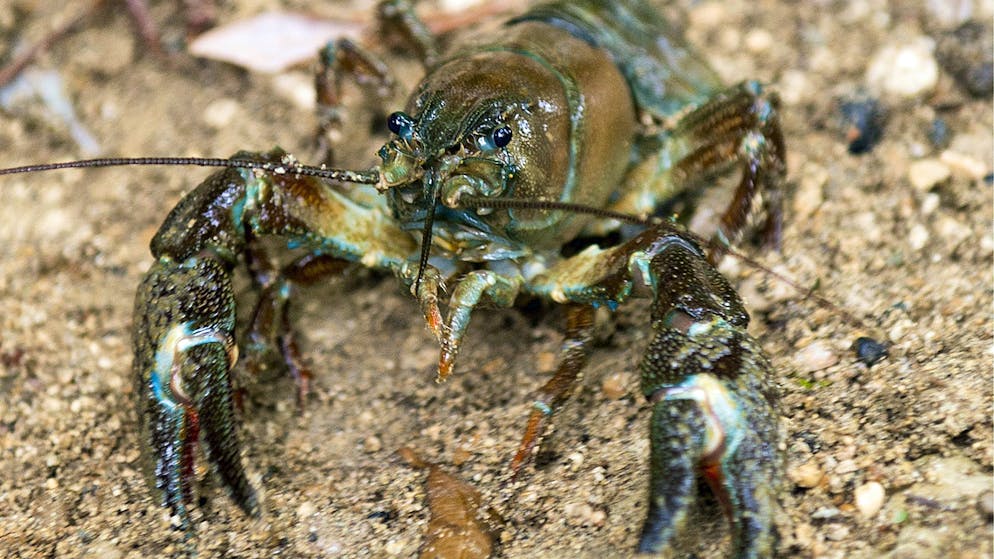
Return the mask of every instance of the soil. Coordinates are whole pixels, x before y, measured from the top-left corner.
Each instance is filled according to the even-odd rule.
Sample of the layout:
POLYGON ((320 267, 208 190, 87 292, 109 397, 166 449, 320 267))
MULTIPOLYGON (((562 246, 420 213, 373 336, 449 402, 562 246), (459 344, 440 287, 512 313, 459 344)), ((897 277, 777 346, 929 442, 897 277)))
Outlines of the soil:
MULTIPOLYGON (((632 554, 646 508, 648 406, 639 394, 635 366, 647 339, 647 304, 626 304, 605 326, 579 392, 560 412, 536 462, 514 485, 507 482, 507 463, 516 448, 534 391, 549 377, 560 340, 561 310, 480 311, 474 317, 455 377, 440 386, 432 381, 437 351, 415 304, 394 279, 360 270, 307 293, 296 313, 304 352, 317 375, 303 411, 294 403, 294 384, 277 368, 238 377, 245 390, 241 427, 244 458, 265 495, 262 519, 246 518, 203 469, 195 537, 171 528, 168 514, 150 499, 138 462, 130 345, 132 294, 152 261, 147 244, 172 205, 208 174, 191 168, 126 168, 17 175, 0 180, 0 548, 6 557, 165 557, 197 553, 199 557, 376 557, 416 555, 428 521, 423 472, 407 466, 394 452, 406 445, 477 487, 501 516, 498 553, 504 557, 612 557, 632 554)), ((834 303, 827 309, 763 271, 729 257, 721 268, 739 287, 754 317, 751 327, 779 371, 787 477, 783 490, 782 555, 792 557, 992 558, 992 184, 992 112, 990 91, 976 99, 961 81, 962 55, 950 66, 940 50, 937 82, 909 98, 874 92, 867 68, 883 46, 929 36, 941 45, 958 23, 945 2, 828 1, 684 2, 671 7, 675 20, 729 82, 757 78, 781 94, 790 186, 782 253, 742 248, 763 264, 834 303), (880 141, 866 153, 851 154, 839 102, 871 94, 886 112, 880 141), (871 368, 858 361, 851 345, 862 335, 888 344, 890 356, 871 368)), ((309 67, 296 68, 273 77, 177 53, 169 61, 148 51, 120 5, 110 3, 53 46, 31 68, 57 72, 71 105, 107 155, 227 155, 279 145, 307 160, 316 124, 311 107, 293 98, 310 88, 309 67)), ((37 99, 0 112, 0 167, 85 158, 63 121, 51 120, 37 99)), ((35 40, 69 11, 54 4, 16 0, 13 14, 0 14, 1 56, 9 57, 16 40, 35 40)), ((705 495, 679 556, 722 557, 727 553, 727 532, 717 504, 705 495)), ((320 16, 370 17, 369 3, 285 1, 284 6, 320 16)), ((169 50, 184 38, 179 3, 160 3, 151 10, 169 50)), ((351 125, 342 159, 369 165, 375 149, 362 122, 351 125)), ((948 3, 969 10, 982 30, 972 51, 990 57, 990 1, 948 3)), ((225 1, 218 19, 230 22, 282 4, 277 0, 225 1)))

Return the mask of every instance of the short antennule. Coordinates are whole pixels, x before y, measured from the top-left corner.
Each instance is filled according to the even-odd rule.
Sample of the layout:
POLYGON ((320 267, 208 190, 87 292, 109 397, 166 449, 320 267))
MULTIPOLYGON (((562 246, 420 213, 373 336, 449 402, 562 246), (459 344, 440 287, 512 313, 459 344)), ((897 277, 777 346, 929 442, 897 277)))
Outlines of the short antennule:
POLYGON ((152 165, 169 166, 194 166, 256 169, 277 174, 291 174, 315 177, 358 184, 376 184, 379 180, 379 171, 375 169, 360 171, 309 166, 293 163, 269 162, 244 159, 177 157, 141 157, 137 158, 101 158, 55 163, 30 165, 0 169, 0 175, 6 175, 47 171, 72 168, 93 168, 119 166, 148 166, 152 165))

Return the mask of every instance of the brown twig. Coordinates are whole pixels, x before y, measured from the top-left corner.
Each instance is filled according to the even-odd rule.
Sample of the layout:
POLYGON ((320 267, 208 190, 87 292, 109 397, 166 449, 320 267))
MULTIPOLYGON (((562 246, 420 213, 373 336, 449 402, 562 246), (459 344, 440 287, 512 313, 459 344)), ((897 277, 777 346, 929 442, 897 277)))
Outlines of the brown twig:
POLYGON ((67 35, 102 3, 102 0, 93 0, 72 17, 60 24, 40 40, 17 54, 7 65, 0 69, 0 88, 12 80, 29 64, 40 54, 46 51, 54 42, 67 35))

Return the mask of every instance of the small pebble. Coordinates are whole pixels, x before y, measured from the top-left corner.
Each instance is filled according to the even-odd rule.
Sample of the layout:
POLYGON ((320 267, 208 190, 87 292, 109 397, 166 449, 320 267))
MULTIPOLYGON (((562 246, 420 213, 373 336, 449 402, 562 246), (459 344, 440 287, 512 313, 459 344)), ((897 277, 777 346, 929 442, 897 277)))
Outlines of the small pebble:
POLYGON ((213 128, 220 129, 229 125, 234 119, 240 110, 238 102, 234 99, 230 98, 221 98, 210 103, 204 108, 202 116, 204 122, 213 128))
POLYGON ((853 346, 856 352, 858 359, 868 367, 870 367, 879 362, 888 356, 888 351, 886 346, 869 337, 858 337, 853 346))
POLYGON ((569 524, 575 526, 602 526, 607 517, 605 511, 594 509, 589 503, 569 503, 564 508, 564 514, 569 524))
POLYGON ((874 480, 859 487, 854 490, 854 498, 855 506, 865 518, 872 518, 880 511, 883 506, 885 498, 885 491, 882 485, 874 480))
POLYGON ((584 457, 583 453, 579 452, 572 452, 567 458, 570 463, 570 469, 574 471, 578 469, 582 465, 584 461, 584 457))
POLYGON ((907 237, 910 248, 915 251, 921 251, 926 245, 929 239, 930 235, 927 229, 921 224, 914 224, 910 230, 907 237))
POLYGON ((828 540, 835 541, 841 541, 847 538, 850 533, 849 527, 842 524, 837 524, 832 526, 831 526, 825 531, 825 535, 828 540))
POLYGON ((819 371, 839 363, 839 356, 826 344, 820 341, 816 341, 803 348, 795 354, 794 361, 800 372, 807 373, 819 371))
POLYGON ((788 473, 788 477, 798 486, 804 488, 813 488, 819 485, 822 480, 824 475, 819 465, 814 460, 811 460, 792 470, 788 473))
POLYGON ((602 383, 602 392, 609 400, 616 400, 626 395, 627 392, 626 387, 627 374, 623 373, 614 373, 607 376, 602 383))
POLYGON ((384 550, 387 554, 395 556, 402 554, 407 546, 407 542, 404 540, 390 540, 385 546, 384 550))
POLYGON ((303 72, 286 72, 275 75, 272 80, 273 91, 279 96, 291 103, 296 107, 305 111, 314 111, 316 104, 314 80, 313 76, 303 72))
POLYGON ((749 31, 745 37, 745 45, 748 50, 756 55, 768 51, 774 42, 773 36, 764 29, 756 28, 749 31))
POLYGON ((973 0, 925 0, 924 7, 931 21, 943 27, 949 28, 954 27, 965 22, 971 18, 973 14, 973 0))
POLYGON ((884 109, 876 99, 863 97, 844 100, 840 103, 839 109, 849 153, 857 155, 867 153, 879 142, 883 134, 883 128, 886 122, 887 115, 884 109))
POLYGON ((798 105, 808 99, 812 98, 814 94, 814 87, 806 73, 798 70, 786 70, 780 78, 777 84, 777 89, 783 102, 789 106, 793 106, 798 105))
POLYGON ((951 171, 948 165, 937 159, 930 158, 916 161, 911 164, 908 171, 908 177, 909 181, 914 188, 921 192, 927 191, 949 179, 951 175, 951 171))
POLYGON ((839 509, 832 507, 822 507, 817 510, 811 514, 811 518, 817 520, 828 520, 837 517, 840 513, 839 509))
POLYGON ((87 547, 85 551, 85 556, 92 557, 98 557, 102 559, 119 559, 123 556, 123 552, 112 543, 107 541, 99 541, 87 547))
POLYGON ((482 0, 442 0, 440 3, 443 11, 448 12, 455 12, 468 10, 479 4, 482 4, 482 0))
POLYGON ((870 87, 879 92, 907 98, 915 98, 929 93, 934 89, 938 80, 938 64, 934 56, 935 44, 934 40, 926 36, 918 36, 904 43, 886 45, 875 54, 868 65, 866 80, 870 87))
POLYGON ((836 466, 834 470, 836 474, 846 474, 854 472, 860 470, 854 459, 847 459, 845 460, 841 460, 836 466))
POLYGON ((969 226, 964 224, 958 219, 948 216, 943 215, 938 218, 935 225, 936 234, 947 242, 951 246, 956 246, 973 236, 973 232, 969 226))
POLYGON ((297 512, 297 516, 299 520, 305 519, 315 514, 317 510, 315 505, 309 501, 305 501, 298 506, 297 512))
POLYGON ((928 216, 934 214, 941 204, 941 197, 936 192, 929 192, 922 198, 921 209, 921 214, 924 216, 928 216))
POLYGON ((364 448, 366 452, 374 453, 380 451, 382 448, 382 442, 378 437, 374 436, 369 436, 364 441, 364 448))
POLYGON ((984 163, 968 155, 952 150, 945 150, 940 156, 940 161, 945 164, 953 171, 976 180, 983 178, 988 171, 984 163))
POLYGON ((914 323, 907 319, 903 319, 897 321, 888 331, 888 340, 893 343, 899 343, 903 340, 908 330, 914 327, 914 323))

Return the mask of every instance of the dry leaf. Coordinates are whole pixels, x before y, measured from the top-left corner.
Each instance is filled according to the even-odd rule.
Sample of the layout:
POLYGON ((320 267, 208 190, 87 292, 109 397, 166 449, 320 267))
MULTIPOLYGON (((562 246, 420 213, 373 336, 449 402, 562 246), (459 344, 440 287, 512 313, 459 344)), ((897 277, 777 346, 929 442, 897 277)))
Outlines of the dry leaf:
POLYGON ((481 517, 481 513, 491 521, 495 515, 491 510, 481 511, 482 500, 478 490, 448 473, 438 466, 424 461, 412 449, 404 447, 397 452, 414 468, 428 468, 426 487, 428 504, 431 514, 424 543, 421 548, 419 559, 486 559, 493 551, 493 536, 490 526, 481 517))
POLYGON ((333 39, 342 38, 358 40, 365 25, 363 22, 326 20, 289 12, 267 12, 257 16, 217 27, 197 37, 189 46, 189 52, 196 56, 231 63, 260 73, 277 73, 314 58, 322 47, 333 39))

